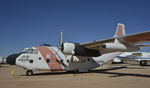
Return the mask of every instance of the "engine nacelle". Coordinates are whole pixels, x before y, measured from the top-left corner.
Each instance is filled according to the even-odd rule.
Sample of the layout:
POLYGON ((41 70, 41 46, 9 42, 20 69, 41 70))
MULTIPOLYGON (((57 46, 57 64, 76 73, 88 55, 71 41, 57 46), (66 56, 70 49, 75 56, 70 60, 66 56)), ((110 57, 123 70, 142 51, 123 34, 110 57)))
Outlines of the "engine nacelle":
POLYGON ((74 48, 75 50, 75 44, 73 43, 63 43, 61 46, 61 51, 65 53, 66 54, 70 55, 74 55, 75 53, 74 48))
POLYGON ((93 50, 85 48, 81 46, 79 45, 81 44, 75 43, 69 43, 65 42, 67 43, 63 43, 61 47, 61 51, 66 54, 69 55, 83 56, 89 56, 93 57, 100 56, 100 52, 97 50, 93 50))
POLYGON ((127 47, 125 45, 117 43, 105 43, 107 44, 103 44, 102 47, 108 49, 113 50, 126 51, 127 49, 127 47))

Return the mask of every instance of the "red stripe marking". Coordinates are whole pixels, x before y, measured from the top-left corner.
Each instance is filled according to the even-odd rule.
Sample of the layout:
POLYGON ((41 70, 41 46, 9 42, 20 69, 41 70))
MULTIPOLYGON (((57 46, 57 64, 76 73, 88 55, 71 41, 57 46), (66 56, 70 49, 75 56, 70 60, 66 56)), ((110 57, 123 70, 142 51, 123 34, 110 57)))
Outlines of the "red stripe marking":
POLYGON ((117 36, 123 36, 123 29, 122 25, 118 25, 117 36))
POLYGON ((49 48, 45 47, 34 47, 38 49, 46 61, 48 59, 47 56, 47 55, 51 55, 50 56, 49 60, 50 58, 50 62, 48 63, 47 63, 50 69, 50 70, 55 71, 62 71, 63 69, 61 65, 58 61, 58 58, 56 56, 49 48))

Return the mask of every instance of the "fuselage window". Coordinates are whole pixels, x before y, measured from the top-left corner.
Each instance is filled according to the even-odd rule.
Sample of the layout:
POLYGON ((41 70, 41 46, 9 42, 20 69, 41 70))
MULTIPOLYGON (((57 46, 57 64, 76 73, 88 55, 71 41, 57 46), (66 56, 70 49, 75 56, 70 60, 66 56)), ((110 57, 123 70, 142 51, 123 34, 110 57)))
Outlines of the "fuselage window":
POLYGON ((63 60, 60 60, 60 63, 63 63, 63 60))
POLYGON ((150 57, 150 55, 147 55, 147 57, 150 57))
POLYGON ((67 63, 69 63, 69 60, 67 60, 67 63))
POLYGON ((33 60, 29 60, 29 63, 33 63, 33 60))
POLYGON ((137 57, 142 56, 142 53, 134 53, 133 52, 132 57, 137 57))
POLYGON ((49 63, 50 63, 50 59, 46 59, 46 62, 49 63))
POLYGON ((39 57, 39 60, 41 60, 41 57, 39 57))

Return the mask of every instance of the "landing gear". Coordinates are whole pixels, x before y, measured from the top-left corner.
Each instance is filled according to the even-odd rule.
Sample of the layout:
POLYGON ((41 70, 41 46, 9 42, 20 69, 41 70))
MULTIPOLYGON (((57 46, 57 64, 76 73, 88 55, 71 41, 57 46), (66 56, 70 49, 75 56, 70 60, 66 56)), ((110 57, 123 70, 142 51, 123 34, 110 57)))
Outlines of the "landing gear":
POLYGON ((33 71, 31 70, 27 70, 26 73, 27 76, 32 76, 33 75, 33 71))
POLYGON ((124 62, 123 61, 119 62, 113 62, 112 60, 112 64, 123 64, 124 62))
POLYGON ((147 66, 147 61, 140 61, 140 66, 147 66))

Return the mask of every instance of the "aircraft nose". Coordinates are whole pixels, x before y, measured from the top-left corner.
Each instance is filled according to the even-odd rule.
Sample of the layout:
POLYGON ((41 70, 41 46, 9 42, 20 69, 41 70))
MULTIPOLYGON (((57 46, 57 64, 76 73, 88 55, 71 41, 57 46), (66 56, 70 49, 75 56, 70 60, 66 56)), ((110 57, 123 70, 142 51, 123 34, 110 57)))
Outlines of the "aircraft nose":
POLYGON ((16 58, 22 53, 18 53, 16 54, 12 54, 10 55, 6 58, 6 62, 11 65, 15 65, 16 63, 16 58))

